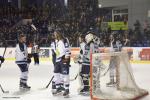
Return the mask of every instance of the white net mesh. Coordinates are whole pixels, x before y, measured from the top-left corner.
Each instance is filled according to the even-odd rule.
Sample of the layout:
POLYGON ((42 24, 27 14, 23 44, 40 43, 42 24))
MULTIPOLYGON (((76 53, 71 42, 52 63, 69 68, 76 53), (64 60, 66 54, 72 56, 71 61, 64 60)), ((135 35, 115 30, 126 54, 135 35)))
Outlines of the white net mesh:
POLYGON ((92 67, 91 65, 92 73, 91 84, 92 90, 91 92, 93 100, 101 99, 108 100, 122 100, 135 99, 147 94, 147 93, 148 92, 143 89, 141 89, 136 85, 132 71, 132 70, 127 53, 123 52, 115 52, 111 53, 100 53, 92 54, 92 67), (93 99, 96 98, 98 99, 93 99))

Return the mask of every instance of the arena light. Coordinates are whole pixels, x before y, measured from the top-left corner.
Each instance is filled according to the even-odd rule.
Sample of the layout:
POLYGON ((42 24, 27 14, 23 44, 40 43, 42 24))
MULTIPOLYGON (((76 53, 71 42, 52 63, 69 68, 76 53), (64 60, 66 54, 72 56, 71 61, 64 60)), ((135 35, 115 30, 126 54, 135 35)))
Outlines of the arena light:
POLYGON ((68 0, 64 0, 65 7, 66 6, 68 5, 68 0))
POLYGON ((148 17, 150 17, 150 10, 148 10, 148 17))
POLYGON ((97 6, 100 8, 103 6, 100 4, 97 6))

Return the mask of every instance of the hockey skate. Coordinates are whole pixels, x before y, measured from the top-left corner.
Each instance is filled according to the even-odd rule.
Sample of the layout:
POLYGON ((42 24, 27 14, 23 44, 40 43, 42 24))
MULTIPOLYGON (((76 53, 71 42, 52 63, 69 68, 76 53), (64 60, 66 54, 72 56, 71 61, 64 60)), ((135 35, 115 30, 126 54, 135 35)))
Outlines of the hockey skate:
POLYGON ((64 85, 65 84, 61 83, 59 88, 60 88, 61 91, 65 91, 64 85))
POLYGON ((88 96, 90 95, 89 88, 82 88, 84 89, 80 90, 79 94, 81 95, 88 96))
POLYGON ((64 98, 69 98, 69 89, 66 89, 63 94, 64 98))
POLYGON ((30 88, 32 88, 25 83, 20 83, 20 88, 19 86, 20 90, 30 90, 30 88))
POLYGON ((61 95, 62 93, 62 91, 60 87, 58 88, 54 91, 52 91, 52 94, 55 96, 61 95))
POLYGON ((116 85, 116 83, 113 78, 109 83, 106 83, 106 86, 109 87, 115 87, 116 85))

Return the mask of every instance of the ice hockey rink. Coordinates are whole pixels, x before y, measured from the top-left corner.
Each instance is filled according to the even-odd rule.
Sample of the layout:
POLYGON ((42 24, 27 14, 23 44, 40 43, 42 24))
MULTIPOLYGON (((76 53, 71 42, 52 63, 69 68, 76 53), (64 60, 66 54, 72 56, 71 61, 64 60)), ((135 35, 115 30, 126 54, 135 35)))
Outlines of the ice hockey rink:
MULTIPOLYGON (((29 78, 28 83, 31 87, 31 90, 29 91, 23 92, 19 91, 19 77, 20 73, 19 69, 15 63, 13 62, 15 61, 6 61, 2 66, 0 69, 0 83, 5 91, 9 90, 9 93, 2 93, 1 89, 0 92, 0 100, 90 100, 90 98, 91 97, 78 95, 78 94, 77 90, 79 86, 78 79, 75 80, 70 82, 70 97, 68 98, 63 98, 62 96, 58 96, 56 97, 51 94, 51 84, 47 89, 45 88, 52 76, 53 72, 53 65, 51 62, 47 62, 45 61, 41 62, 39 66, 35 66, 32 61, 31 65, 30 63, 29 74, 29 78)), ((135 80, 137 84, 140 88, 146 89, 150 94, 150 64, 146 63, 132 63, 133 75, 134 73, 135 80)), ((70 79, 73 79, 76 75, 78 72, 79 68, 78 64, 71 63, 70 74, 70 79)), ((139 100, 150 100, 150 95, 148 95, 141 99, 139 100)))

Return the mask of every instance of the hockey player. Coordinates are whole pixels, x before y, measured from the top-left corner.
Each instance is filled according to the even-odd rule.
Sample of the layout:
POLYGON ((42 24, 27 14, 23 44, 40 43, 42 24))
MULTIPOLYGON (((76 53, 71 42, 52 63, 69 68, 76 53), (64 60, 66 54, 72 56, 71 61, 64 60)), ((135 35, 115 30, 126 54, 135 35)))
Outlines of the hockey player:
POLYGON ((56 62, 54 70, 54 79, 56 86, 56 92, 52 94, 56 94, 56 95, 60 93, 61 92, 62 92, 61 82, 63 81, 64 84, 64 88, 65 90, 63 94, 64 98, 65 97, 69 96, 69 61, 70 59, 69 52, 67 52, 69 49, 67 44, 66 44, 62 35, 59 31, 55 31, 54 33, 56 40, 56 62), (62 79, 63 77, 63 80, 62 79))
POLYGON ((64 38, 65 53, 65 55, 62 61, 63 61, 64 69, 61 74, 61 78, 64 80, 61 82, 64 82, 60 84, 64 86, 62 86, 62 91, 64 88, 65 91, 63 95, 64 97, 68 97, 69 95, 69 87, 70 83, 69 78, 69 71, 70 73, 69 68, 71 67, 70 63, 71 55, 70 44, 68 38, 64 38))
MULTIPOLYGON (((83 55, 85 51, 84 49, 85 49, 86 42, 85 41, 85 37, 86 36, 82 35, 79 37, 80 47, 80 56, 81 60, 83 57, 83 55)), ((82 59, 81 62, 82 64, 82 59)), ((80 63, 80 62, 79 61, 79 63, 80 63)))
POLYGON ((19 37, 19 42, 16 46, 16 52, 15 56, 16 60, 16 63, 20 69, 21 73, 20 82, 20 89, 30 89, 31 87, 27 85, 28 75, 28 62, 29 64, 31 60, 28 58, 28 54, 26 44, 25 45, 26 41, 26 36, 24 34, 20 34, 19 37))
MULTIPOLYGON (((109 70, 110 68, 110 82, 105 85, 110 86, 115 86, 116 82, 116 68, 118 64, 119 59, 117 58, 119 57, 115 56, 112 55, 110 59, 109 70)), ((119 36, 118 38, 116 34, 112 34, 110 37, 110 51, 111 53, 116 52, 121 52, 122 46, 121 42, 119 38, 119 36)))
POLYGON ((90 55, 91 53, 95 53, 95 51, 97 51, 94 45, 95 45, 93 41, 94 37, 92 33, 88 33, 85 37, 86 44, 84 48, 84 49, 83 59, 82 66, 81 70, 80 75, 82 79, 84 87, 83 85, 83 87, 80 91, 80 94, 84 94, 89 93, 89 88, 90 88, 89 84, 90 72, 90 55))
POLYGON ((79 65, 79 75, 78 79, 79 77, 79 82, 80 86, 78 90, 80 91, 84 86, 83 83, 82 78, 80 74, 82 66, 82 61, 83 63, 82 58, 83 60, 83 55, 85 51, 85 49, 84 51, 86 43, 85 40, 85 36, 84 35, 80 35, 79 37, 80 49, 79 55, 77 55, 74 59, 75 63, 78 63, 79 65))
POLYGON ((5 61, 4 57, 0 56, 0 66, 1 68, 1 64, 5 61))
POLYGON ((40 49, 38 44, 35 42, 33 44, 32 50, 32 54, 34 58, 34 63, 35 65, 39 65, 39 53, 40 49))
MULTIPOLYGON (((51 48, 52 56, 52 60, 54 67, 55 70, 56 60, 56 43, 54 35, 52 33, 51 40, 51 48)), ((54 93, 55 95, 56 89, 55 80, 52 80, 52 95, 54 93)))

